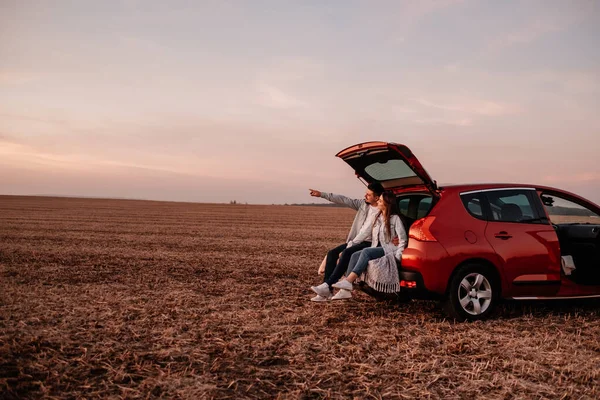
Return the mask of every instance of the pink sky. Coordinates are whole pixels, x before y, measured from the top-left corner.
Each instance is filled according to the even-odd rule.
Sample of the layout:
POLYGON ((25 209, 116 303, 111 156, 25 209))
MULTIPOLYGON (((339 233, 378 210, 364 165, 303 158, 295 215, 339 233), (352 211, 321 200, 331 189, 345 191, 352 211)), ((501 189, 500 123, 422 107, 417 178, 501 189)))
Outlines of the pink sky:
POLYGON ((378 140, 403 143, 409 146, 439 183, 488 182, 538 183, 570 190, 600 204, 600 5, 593 1, 524 1, 486 2, 473 0, 308 2, 248 1, 162 2, 153 1, 55 2, 10 0, 0 3, 0 194, 50 194, 208 202, 291 203, 310 202, 307 187, 359 196, 364 190, 350 169, 333 155, 341 149, 359 142, 378 140))

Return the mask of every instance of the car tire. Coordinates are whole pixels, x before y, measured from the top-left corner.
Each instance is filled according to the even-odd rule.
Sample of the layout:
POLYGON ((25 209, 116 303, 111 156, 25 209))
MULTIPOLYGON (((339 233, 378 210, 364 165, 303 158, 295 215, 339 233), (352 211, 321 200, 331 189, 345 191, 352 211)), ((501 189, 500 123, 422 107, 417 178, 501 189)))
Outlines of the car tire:
POLYGON ((450 282, 444 308, 449 316, 459 321, 472 321, 485 319, 490 315, 498 302, 500 289, 496 271, 490 267, 478 264, 466 264, 459 267, 450 282))

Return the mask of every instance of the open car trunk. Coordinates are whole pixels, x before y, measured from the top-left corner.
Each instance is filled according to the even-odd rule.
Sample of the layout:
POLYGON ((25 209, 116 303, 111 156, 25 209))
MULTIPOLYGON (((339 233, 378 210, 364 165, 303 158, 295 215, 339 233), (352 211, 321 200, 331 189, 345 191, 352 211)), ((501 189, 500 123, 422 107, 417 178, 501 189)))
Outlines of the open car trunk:
POLYGON ((336 156, 342 159, 353 168, 358 176, 368 183, 379 182, 385 189, 392 190, 397 193, 407 189, 418 191, 422 190, 430 192, 433 197, 437 196, 438 192, 437 184, 432 179, 408 147, 401 144, 382 142, 366 142, 349 147, 339 152, 336 156))
MULTIPOLYGON (((398 206, 407 234, 414 221, 427 215, 439 197, 439 190, 435 181, 430 176, 409 148, 401 144, 382 142, 366 142, 349 147, 339 152, 336 156, 340 158, 353 168, 359 178, 368 183, 378 182, 387 190, 393 191, 397 195, 398 206)), ((388 300, 403 302, 408 300, 407 295, 402 292, 394 293, 382 293, 371 287, 364 281, 359 286, 361 290, 370 295, 381 300, 388 300)), ((397 268, 401 268, 398 263, 397 268)))

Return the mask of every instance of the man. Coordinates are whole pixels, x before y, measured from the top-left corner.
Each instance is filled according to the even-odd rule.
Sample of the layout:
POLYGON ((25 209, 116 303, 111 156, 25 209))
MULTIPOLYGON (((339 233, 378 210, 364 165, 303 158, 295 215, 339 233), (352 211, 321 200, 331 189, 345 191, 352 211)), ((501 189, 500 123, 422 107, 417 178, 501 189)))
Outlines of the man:
POLYGON ((346 242, 330 250, 327 255, 324 278, 324 282, 321 285, 310 287, 318 295, 311 299, 311 301, 320 302, 331 300, 333 288, 327 282, 337 282, 343 275, 346 271, 351 257, 354 253, 370 246, 372 226, 379 211, 376 206, 377 201, 384 191, 383 186, 379 183, 375 182, 368 185, 364 200, 358 199, 353 199, 340 195, 322 192, 314 189, 310 189, 310 195, 314 197, 321 197, 331 202, 349 207, 358 210, 347 238, 346 242))

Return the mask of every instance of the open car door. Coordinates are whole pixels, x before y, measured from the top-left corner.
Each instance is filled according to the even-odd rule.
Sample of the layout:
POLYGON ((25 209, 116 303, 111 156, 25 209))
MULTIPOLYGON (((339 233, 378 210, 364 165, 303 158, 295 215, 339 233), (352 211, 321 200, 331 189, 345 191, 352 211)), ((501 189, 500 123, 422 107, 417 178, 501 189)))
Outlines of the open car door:
POLYGON ((382 142, 367 142, 348 147, 335 155, 350 165, 355 171, 358 176, 368 183, 377 182, 381 183, 384 188, 396 192, 410 188, 416 190, 426 190, 436 197, 438 193, 437 184, 431 178, 418 160, 407 146, 401 144, 382 142))

